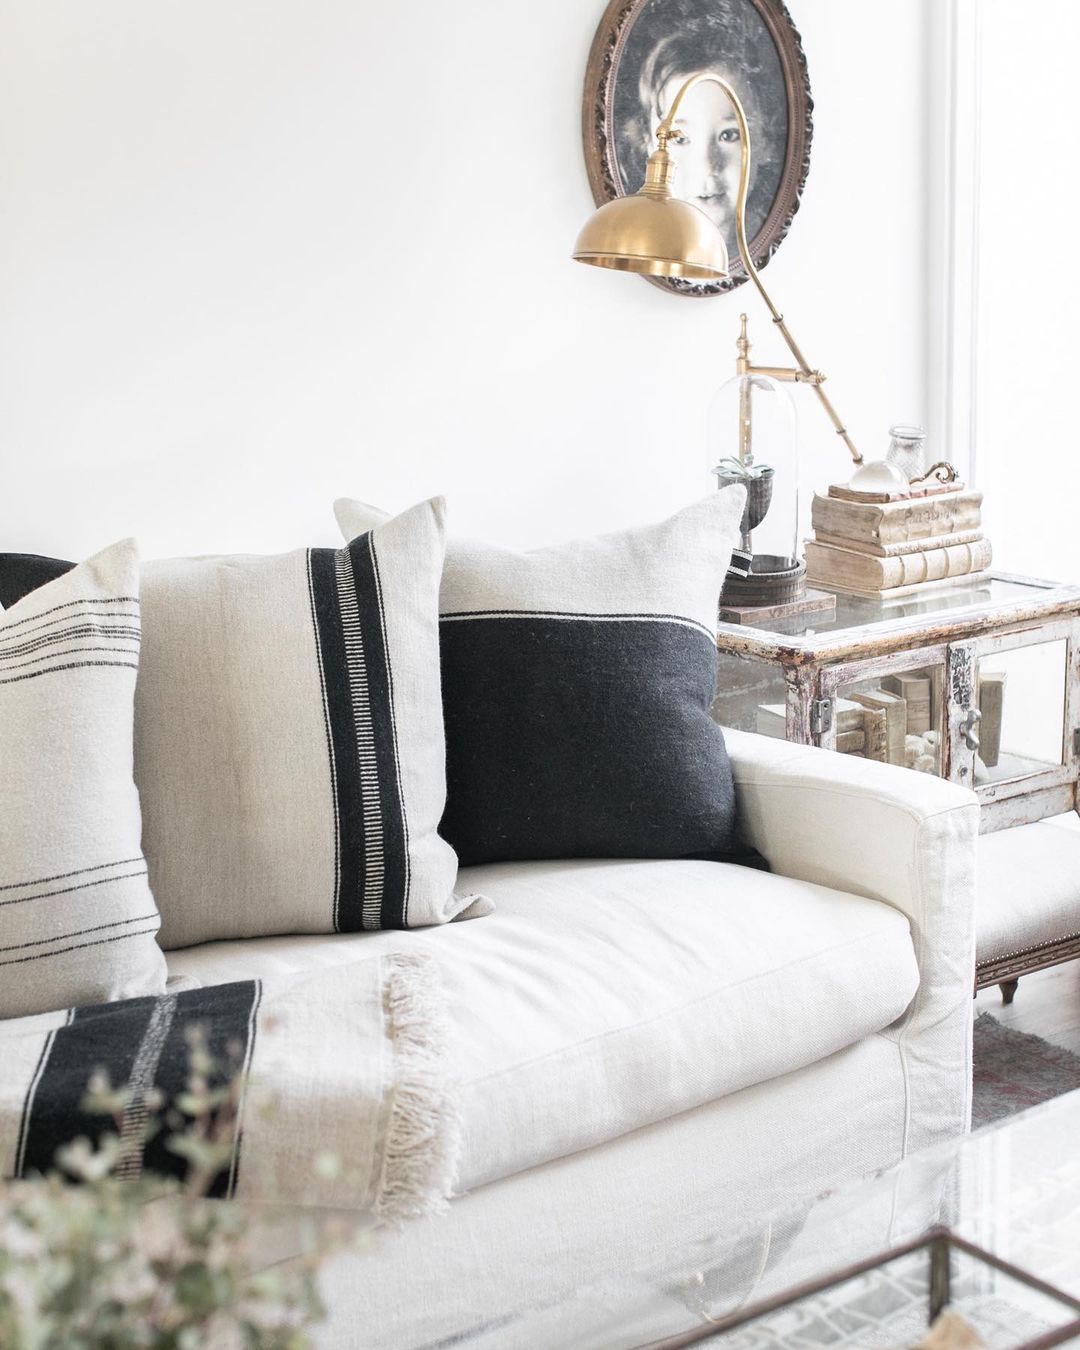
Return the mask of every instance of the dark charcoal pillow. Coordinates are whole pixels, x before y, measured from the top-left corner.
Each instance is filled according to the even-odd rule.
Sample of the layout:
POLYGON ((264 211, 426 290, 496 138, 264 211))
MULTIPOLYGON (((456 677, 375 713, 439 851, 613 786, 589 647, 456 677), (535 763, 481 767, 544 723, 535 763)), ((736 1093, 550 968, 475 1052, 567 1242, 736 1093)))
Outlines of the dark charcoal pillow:
POLYGON ((29 593, 50 581, 73 569, 75 563, 32 554, 0 553, 0 609, 8 609, 29 593))
MULTIPOLYGON (((745 496, 740 486, 711 495, 660 524, 524 554, 464 540, 449 540, 440 599, 440 638, 447 753, 447 807, 440 829, 464 863, 575 857, 719 857, 737 854, 734 788, 722 732, 710 716, 716 681, 715 607, 737 533, 745 496)), ((343 499, 335 507, 345 534, 370 527, 383 513, 343 499)))

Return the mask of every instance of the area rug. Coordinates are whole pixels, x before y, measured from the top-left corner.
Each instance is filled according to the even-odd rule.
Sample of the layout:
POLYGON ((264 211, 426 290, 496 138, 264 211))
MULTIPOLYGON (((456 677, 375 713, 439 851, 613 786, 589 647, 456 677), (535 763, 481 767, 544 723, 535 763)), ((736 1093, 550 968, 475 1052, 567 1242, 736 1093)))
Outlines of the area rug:
POLYGON ((1004 1026, 989 1013, 981 1013, 974 1024, 974 1074, 973 1129, 985 1125, 1080 1087, 1080 1057, 1037 1036, 1021 1033, 1004 1026))

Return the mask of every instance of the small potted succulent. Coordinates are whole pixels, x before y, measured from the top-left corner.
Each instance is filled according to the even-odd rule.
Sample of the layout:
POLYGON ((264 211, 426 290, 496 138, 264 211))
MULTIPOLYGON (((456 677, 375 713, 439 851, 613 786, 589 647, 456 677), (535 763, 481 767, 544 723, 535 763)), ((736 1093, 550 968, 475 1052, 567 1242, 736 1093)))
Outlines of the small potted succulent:
POLYGON ((730 455, 720 460, 713 470, 720 488, 739 483, 747 488, 747 499, 740 525, 740 530, 744 537, 760 525, 767 513, 772 499, 774 475, 774 469, 766 464, 745 463, 730 455))

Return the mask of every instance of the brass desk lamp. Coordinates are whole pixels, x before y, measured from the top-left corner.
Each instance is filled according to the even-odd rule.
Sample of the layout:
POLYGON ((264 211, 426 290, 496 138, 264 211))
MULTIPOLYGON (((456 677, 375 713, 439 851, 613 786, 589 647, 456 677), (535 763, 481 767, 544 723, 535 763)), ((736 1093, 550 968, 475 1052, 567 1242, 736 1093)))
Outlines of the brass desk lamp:
POLYGON ((697 208, 672 194, 676 166, 667 149, 682 100, 697 85, 710 80, 720 86, 731 101, 738 125, 741 156, 735 223, 739 252, 748 275, 760 294, 796 363, 795 368, 747 366, 747 372, 811 385, 838 434, 842 438, 857 466, 864 460, 821 386, 826 377, 819 371, 811 369, 777 308, 764 286, 750 254, 745 223, 751 152, 747 120, 740 100, 730 83, 710 72, 702 72, 690 77, 681 87, 656 133, 658 146, 648 160, 644 185, 634 195, 616 198, 598 208, 582 228, 575 245, 573 259, 593 265, 628 272, 702 280, 720 280, 728 275, 728 252, 720 230, 697 208))
MULTIPOLYGON (((823 389, 824 374, 810 367, 764 285, 753 262, 746 235, 745 214, 751 155, 747 120, 740 99, 729 83, 711 72, 700 72, 685 81, 657 130, 657 147, 648 160, 645 182, 636 194, 613 199, 597 209, 579 233, 572 256, 578 261, 619 271, 713 281, 728 275, 728 252, 721 232, 702 211, 672 193, 676 165, 667 148, 681 103, 691 90, 704 81, 716 82, 730 99, 737 119, 741 156, 735 219, 736 241, 746 272, 760 294, 795 361, 794 367, 759 366, 751 363, 744 325, 738 347, 737 375, 802 383, 811 386, 835 429, 849 451, 856 466, 863 466, 863 458, 823 389)), ((740 424, 739 458, 749 466, 749 420, 740 424)), ((888 466, 874 462, 855 477, 877 475, 888 466)), ((748 530, 744 535, 744 548, 749 542, 748 530)), ((766 598, 745 603, 766 603, 766 598)))

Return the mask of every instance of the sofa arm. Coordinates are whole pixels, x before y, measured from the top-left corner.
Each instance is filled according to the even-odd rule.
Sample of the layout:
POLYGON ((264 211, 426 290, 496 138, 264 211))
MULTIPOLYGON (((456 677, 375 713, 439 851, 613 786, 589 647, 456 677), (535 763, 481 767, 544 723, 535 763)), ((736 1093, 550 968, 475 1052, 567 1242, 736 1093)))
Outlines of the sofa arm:
POLYGON ((896 1040, 907 1083, 908 1107, 904 1141, 905 1152, 966 1129, 970 1122, 972 1005, 975 957, 975 885, 979 808, 975 794, 927 774, 725 728, 743 835, 769 862, 774 872, 885 902, 907 915, 920 972, 919 990, 905 1016, 885 1033, 896 1040))

